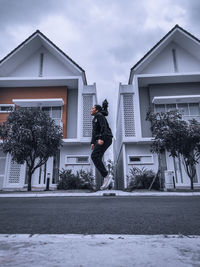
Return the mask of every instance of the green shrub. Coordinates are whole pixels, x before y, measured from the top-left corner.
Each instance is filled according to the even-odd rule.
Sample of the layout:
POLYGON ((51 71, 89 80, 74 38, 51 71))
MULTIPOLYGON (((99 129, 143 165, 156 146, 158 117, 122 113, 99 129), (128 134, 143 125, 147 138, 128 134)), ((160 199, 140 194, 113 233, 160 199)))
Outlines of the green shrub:
POLYGON ((73 174, 71 169, 64 170, 64 168, 60 173, 60 178, 58 182, 57 189, 63 189, 67 190, 68 189, 72 189, 77 188, 77 183, 78 185, 77 181, 78 182, 75 175, 73 174))
MULTIPOLYGON (((128 188, 129 190, 140 189, 149 189, 150 186, 156 174, 151 170, 148 170, 143 167, 142 169, 134 167, 133 166, 130 170, 130 175, 127 175, 128 181, 128 188)), ((159 181, 157 177, 152 187, 152 189, 159 189, 159 181)))
POLYGON ((60 173, 60 179, 57 186, 57 189, 62 189, 66 190, 71 189, 85 189, 94 190, 95 184, 94 180, 95 181, 92 171, 86 171, 82 170, 82 169, 76 172, 76 174, 73 173, 71 169, 64 170, 64 168, 60 173))
POLYGON ((88 189, 93 190, 95 185, 95 179, 92 173, 92 171, 85 171, 81 169, 79 172, 78 170, 76 175, 79 181, 80 181, 79 186, 78 184, 79 189, 88 189))

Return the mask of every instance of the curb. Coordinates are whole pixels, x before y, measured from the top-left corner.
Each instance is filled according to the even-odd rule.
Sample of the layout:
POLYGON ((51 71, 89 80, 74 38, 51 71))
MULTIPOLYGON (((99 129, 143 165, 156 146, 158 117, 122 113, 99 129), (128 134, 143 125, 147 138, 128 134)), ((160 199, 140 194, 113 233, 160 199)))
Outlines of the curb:
POLYGON ((28 192, 2 193, 0 191, 0 198, 7 197, 5 198, 14 197, 64 197, 79 197, 77 196, 84 197, 103 197, 107 196, 120 197, 159 197, 182 196, 200 196, 200 192, 127 192, 115 190, 103 190, 105 191, 101 191, 91 192, 89 193, 87 192, 43 192, 45 191, 35 193, 37 192, 27 193, 28 192))

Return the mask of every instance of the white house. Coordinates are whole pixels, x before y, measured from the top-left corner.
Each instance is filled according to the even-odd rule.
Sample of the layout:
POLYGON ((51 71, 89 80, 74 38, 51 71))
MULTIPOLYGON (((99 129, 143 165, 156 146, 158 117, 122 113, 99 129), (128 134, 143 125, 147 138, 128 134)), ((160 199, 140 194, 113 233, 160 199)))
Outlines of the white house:
MULTIPOLYGON (((43 34, 38 30, 0 61, 0 122, 4 121, 9 113, 8 108, 13 105, 30 107, 33 106, 40 106, 47 111, 54 120, 63 127, 64 140, 64 145, 56 157, 48 160, 47 164, 36 170, 32 179, 32 189, 45 189, 48 177, 50 179, 50 188, 56 188, 56 184, 58 180, 58 170, 69 168, 74 170, 83 169, 92 169, 94 174, 95 170, 90 158, 90 150, 91 130, 92 130, 90 110, 93 104, 97 102, 95 85, 87 85, 85 71, 43 34)), ((27 187, 26 170, 26 165, 20 165, 11 161, 11 157, 0 152, 0 190, 20 190, 27 187)))
MULTIPOLYGON (((147 110, 151 106, 157 111, 169 110, 175 108, 181 108, 184 112, 184 119, 194 118, 200 120, 200 40, 199 40, 181 27, 176 25, 138 62, 131 68, 128 85, 119 85, 118 110, 116 126, 115 159, 116 164, 117 188, 127 188, 128 184, 127 177, 131 167, 151 169, 156 173, 158 169, 158 163, 157 156, 150 152, 150 147, 152 140, 152 135, 150 129, 150 123, 145 119, 147 110)), ((180 158, 175 160, 166 153, 162 163, 165 164, 165 189, 174 188, 190 188, 190 180, 185 171, 180 158)), ((200 165, 196 166, 197 172, 194 182, 194 188, 200 188, 200 165)))

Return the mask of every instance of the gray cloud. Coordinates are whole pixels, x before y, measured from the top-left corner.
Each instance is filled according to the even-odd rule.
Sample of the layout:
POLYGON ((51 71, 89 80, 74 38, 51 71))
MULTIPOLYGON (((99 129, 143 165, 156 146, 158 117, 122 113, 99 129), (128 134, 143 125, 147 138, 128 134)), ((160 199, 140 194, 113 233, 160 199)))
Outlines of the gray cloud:
POLYGON ((33 0, 0 0, 0 25, 4 24, 5 25, 14 23, 14 25, 24 23, 28 24, 32 24, 33 22, 37 22, 40 17, 56 11, 60 9, 59 5, 56 5, 54 0, 47 0, 43 1, 37 0, 31 1, 33 0))
POLYGON ((200 31, 199 26, 200 22, 200 18, 199 13, 200 15, 200 1, 198 0, 190 0, 192 1, 182 0, 184 1, 179 0, 179 4, 184 6, 186 11, 186 16, 185 18, 186 24, 188 31, 191 31, 191 33, 195 34, 200 37, 200 31))
POLYGON ((150 49, 162 38, 165 33, 162 29, 142 30, 143 34, 141 36, 141 31, 135 31, 130 27, 126 29, 126 37, 122 32, 122 40, 120 44, 116 44, 112 47, 109 49, 110 53, 114 56, 116 60, 120 63, 128 62, 132 62, 132 64, 135 64, 137 60, 137 56, 138 52, 143 55, 150 49))

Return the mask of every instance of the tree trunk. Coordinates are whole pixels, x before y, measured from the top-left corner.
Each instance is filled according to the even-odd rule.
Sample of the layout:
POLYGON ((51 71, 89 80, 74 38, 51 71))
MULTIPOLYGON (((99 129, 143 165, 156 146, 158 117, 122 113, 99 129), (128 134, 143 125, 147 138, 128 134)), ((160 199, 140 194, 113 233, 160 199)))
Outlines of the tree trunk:
POLYGON ((191 190, 193 190, 194 189, 193 184, 193 177, 190 177, 191 186, 191 190))
POLYGON ((31 170, 28 170, 28 191, 31 191, 31 182, 32 174, 31 170))
POLYGON ((186 171, 190 179, 191 190, 195 189, 194 188, 193 183, 194 178, 196 174, 195 166, 191 164, 187 164, 189 165, 186 165, 186 171))
POLYGON ((158 163, 159 167, 158 165, 159 172, 158 170, 159 176, 160 189, 164 189, 165 185, 165 170, 167 170, 167 166, 166 159, 165 150, 164 152, 160 152, 158 155, 158 163))
POLYGON ((195 165, 190 164, 189 168, 191 176, 190 174, 189 178, 190 177, 191 186, 191 190, 195 189, 194 188, 193 183, 194 178, 196 174, 196 172, 195 165))

